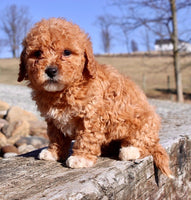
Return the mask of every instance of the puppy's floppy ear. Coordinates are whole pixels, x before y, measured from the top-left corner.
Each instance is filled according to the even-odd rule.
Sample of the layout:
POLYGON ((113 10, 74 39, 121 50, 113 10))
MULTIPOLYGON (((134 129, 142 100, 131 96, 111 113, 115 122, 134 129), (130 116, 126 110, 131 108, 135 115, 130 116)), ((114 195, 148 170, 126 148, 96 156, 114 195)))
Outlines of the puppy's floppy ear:
POLYGON ((20 59, 20 63, 19 67, 20 65, 18 77, 17 81, 20 82, 27 78, 26 63, 25 58, 26 60, 25 56, 26 58, 26 49, 25 46, 21 54, 20 59))
POLYGON ((96 63, 93 52, 92 47, 91 41, 89 39, 89 37, 85 45, 85 50, 84 54, 85 60, 84 72, 83 70, 84 75, 85 75, 89 77, 94 78, 96 74, 96 63))

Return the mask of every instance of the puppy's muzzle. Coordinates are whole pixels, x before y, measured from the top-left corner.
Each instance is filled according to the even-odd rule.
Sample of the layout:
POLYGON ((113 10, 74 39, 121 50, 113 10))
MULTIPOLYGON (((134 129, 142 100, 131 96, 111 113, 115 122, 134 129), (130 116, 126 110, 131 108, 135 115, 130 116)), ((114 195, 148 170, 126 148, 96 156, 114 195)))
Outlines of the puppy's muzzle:
POLYGON ((48 66, 45 71, 45 72, 49 78, 53 79, 57 74, 58 72, 58 68, 55 66, 48 66))

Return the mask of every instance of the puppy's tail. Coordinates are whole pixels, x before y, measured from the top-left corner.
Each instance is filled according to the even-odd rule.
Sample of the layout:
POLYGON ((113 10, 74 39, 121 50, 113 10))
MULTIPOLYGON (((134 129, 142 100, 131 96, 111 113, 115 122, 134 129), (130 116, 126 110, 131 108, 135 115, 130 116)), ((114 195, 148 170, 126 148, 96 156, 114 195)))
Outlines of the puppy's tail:
POLYGON ((169 157, 167 153, 163 147, 158 143, 159 144, 156 144, 152 152, 151 153, 153 157, 154 161, 156 165, 162 172, 164 174, 169 177, 169 178, 174 179, 174 176, 173 176, 171 171, 169 167, 169 157))

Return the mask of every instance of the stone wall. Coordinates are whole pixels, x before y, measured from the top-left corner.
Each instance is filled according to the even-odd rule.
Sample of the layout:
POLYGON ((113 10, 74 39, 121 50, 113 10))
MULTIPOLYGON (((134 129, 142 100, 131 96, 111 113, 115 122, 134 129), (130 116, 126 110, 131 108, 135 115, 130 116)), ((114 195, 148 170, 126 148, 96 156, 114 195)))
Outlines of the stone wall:
POLYGON ((47 130, 47 126, 45 122, 32 113, 24 110, 17 106, 12 106, 7 103, 0 100, 0 160, 2 156, 3 158, 17 155, 25 153, 48 145, 47 130))
POLYGON ((160 132, 161 143, 169 153, 171 162, 170 163, 175 179, 173 180, 166 177, 154 166, 152 157, 148 157, 143 159, 132 162, 128 161, 120 161, 110 158, 99 158, 98 162, 93 168, 85 169, 68 169, 64 163, 41 161, 36 159, 39 152, 38 150, 22 155, 18 157, 6 158, 0 160, 0 199, 28 199, 33 200, 40 199, 44 200, 48 199, 71 200, 96 200, 100 199, 105 200, 133 200, 137 199, 142 200, 175 200, 180 199, 191 200, 191 122, 191 105, 185 104, 180 104, 164 101, 160 101, 152 100, 151 103, 157 106, 157 112, 162 116, 162 128, 160 132))

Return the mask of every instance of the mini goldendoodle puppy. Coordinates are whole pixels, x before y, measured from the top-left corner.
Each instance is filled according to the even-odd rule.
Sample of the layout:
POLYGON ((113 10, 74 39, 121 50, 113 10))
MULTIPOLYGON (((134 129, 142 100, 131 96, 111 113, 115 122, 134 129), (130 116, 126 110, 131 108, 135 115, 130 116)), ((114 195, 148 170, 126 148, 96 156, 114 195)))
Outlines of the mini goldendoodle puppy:
POLYGON ((159 139, 158 135, 160 124, 160 119, 148 102, 142 91, 129 79, 121 75, 117 70, 110 66, 97 64, 92 51, 92 46, 89 37, 78 26, 59 18, 52 18, 48 20, 44 19, 34 26, 23 41, 23 50, 21 56, 20 70, 19 74, 18 81, 27 80, 28 86, 32 88, 32 97, 35 101, 42 116, 46 119, 48 126, 48 134, 50 141, 49 148, 42 151, 39 156, 40 159, 49 160, 63 160, 67 158, 66 165, 72 168, 80 168, 93 166, 101 152, 102 147, 109 145, 112 141, 116 141, 120 142, 120 147, 119 158, 126 161, 145 157, 152 154, 157 167, 168 177, 172 177, 169 167, 169 158, 165 150, 159 143, 159 139), (72 155, 67 159, 69 152, 71 140, 75 140, 72 151, 72 155))

